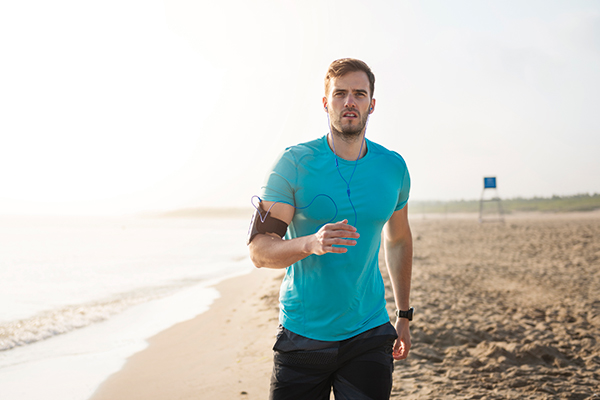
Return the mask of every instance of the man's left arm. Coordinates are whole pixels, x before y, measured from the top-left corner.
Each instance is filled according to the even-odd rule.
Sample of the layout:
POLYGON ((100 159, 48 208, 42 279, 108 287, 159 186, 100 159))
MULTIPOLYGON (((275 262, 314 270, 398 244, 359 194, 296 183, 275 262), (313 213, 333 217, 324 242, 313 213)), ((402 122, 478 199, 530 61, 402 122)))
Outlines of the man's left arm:
MULTIPOLYGON (((386 262, 392 285, 396 305, 397 309, 405 311, 409 309, 410 305, 409 299, 410 295, 412 268, 412 255, 413 251, 412 242, 412 235, 409 225, 407 211, 408 207, 406 204, 402 209, 395 211, 384 227, 384 245, 386 262)), ((394 345, 393 354, 394 359, 399 360, 405 359, 408 355, 411 344, 409 322, 407 318, 397 318, 395 325, 398 337, 394 345)))

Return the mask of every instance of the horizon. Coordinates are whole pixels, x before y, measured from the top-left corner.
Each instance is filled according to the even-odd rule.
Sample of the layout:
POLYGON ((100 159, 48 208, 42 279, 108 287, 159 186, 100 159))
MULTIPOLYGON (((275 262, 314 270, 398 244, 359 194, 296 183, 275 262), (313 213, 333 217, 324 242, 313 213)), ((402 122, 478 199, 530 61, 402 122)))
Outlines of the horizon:
POLYGON ((411 174, 411 199, 416 202, 479 198, 484 176, 496 176, 501 198, 568 196, 584 193, 600 193, 600 121, 594 115, 600 104, 600 3, 549 1, 486 3, 471 0, 449 3, 437 0, 425 3, 374 1, 367 8, 359 1, 292 1, 283 3, 272 0, 209 5, 170 0, 164 2, 131 0, 78 5, 62 0, 51 4, 37 0, 0 6, 0 33, 9 40, 0 41, 0 48, 8 62, 0 66, 0 108, 4 114, 0 122, 0 215, 125 215, 190 208, 250 207, 250 197, 258 193, 268 168, 285 147, 323 136, 329 127, 321 105, 324 73, 331 60, 351 56, 365 61, 375 72, 377 108, 369 122, 367 137, 404 156, 411 174), (340 25, 335 21, 360 21, 359 27, 340 25), (353 33, 351 40, 340 40, 340 32, 353 33))
MULTIPOLYGON (((115 214, 116 213, 104 214, 77 213, 53 214, 34 213, 24 214, 4 214, 0 213, 0 218, 48 218, 53 219, 82 217, 83 218, 118 218, 141 217, 159 218, 200 217, 237 218, 242 216, 250 218, 251 214, 254 210, 253 205, 230 206, 195 206, 171 209, 162 209, 148 210, 139 212, 115 214)), ((448 205, 464 203, 476 203, 480 202, 481 198, 473 198, 465 199, 458 199, 438 200, 434 199, 420 200, 413 200, 409 199, 408 205, 414 206, 409 208, 409 214, 423 214, 423 212, 415 209, 414 207, 448 205)), ((600 193, 577 193, 579 194, 561 196, 555 195, 544 197, 539 197, 535 196, 526 198, 520 197, 500 198, 501 201, 508 203, 518 201, 532 202, 542 200, 548 201, 559 200, 566 200, 583 197, 600 197, 600 193)), ((589 211, 596 212, 597 208, 593 210, 567 210, 559 212, 569 212, 584 213, 589 211)), ((463 211, 447 210, 443 212, 461 212, 463 211)), ((438 213, 435 211, 427 211, 427 213, 438 213)))

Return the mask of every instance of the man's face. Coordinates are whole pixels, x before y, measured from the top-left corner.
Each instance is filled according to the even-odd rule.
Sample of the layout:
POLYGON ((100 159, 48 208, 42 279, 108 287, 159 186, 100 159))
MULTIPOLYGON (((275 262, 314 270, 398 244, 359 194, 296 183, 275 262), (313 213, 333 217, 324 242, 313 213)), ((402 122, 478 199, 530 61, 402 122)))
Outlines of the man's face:
POLYGON ((368 116, 375 104, 375 100, 371 99, 370 86, 367 74, 362 71, 354 71, 346 74, 340 77, 334 78, 330 81, 329 92, 323 99, 323 103, 329 115, 332 128, 343 136, 349 139, 356 137, 361 134, 365 127, 368 116))

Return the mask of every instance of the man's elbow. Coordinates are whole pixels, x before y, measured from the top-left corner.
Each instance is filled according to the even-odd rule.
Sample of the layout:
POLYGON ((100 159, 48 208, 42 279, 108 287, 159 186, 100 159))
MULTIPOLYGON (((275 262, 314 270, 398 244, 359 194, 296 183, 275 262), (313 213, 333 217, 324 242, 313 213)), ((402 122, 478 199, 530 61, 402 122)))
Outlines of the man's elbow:
POLYGON ((260 256, 260 253, 256 247, 258 247, 253 243, 252 242, 248 245, 250 258, 253 264, 256 268, 260 268, 264 267, 264 265, 263 261, 260 256))
POLYGON ((412 235, 409 229, 408 231, 401 233, 403 234, 391 235, 385 235, 384 237, 386 245, 391 246, 405 246, 407 245, 412 246, 412 235))
MULTIPOLYGON (((270 268, 271 259, 267 255, 271 253, 271 248, 273 244, 274 239, 273 234, 257 234, 251 241, 248 245, 249 250, 250 258, 252 262, 256 268, 270 268)), ((281 238, 275 237, 279 240, 281 238)))
POLYGON ((395 253, 399 252, 401 254, 412 254, 413 248, 413 243, 412 238, 409 234, 408 236, 397 237, 393 238, 386 238, 386 241, 384 243, 385 251, 388 252, 395 253))

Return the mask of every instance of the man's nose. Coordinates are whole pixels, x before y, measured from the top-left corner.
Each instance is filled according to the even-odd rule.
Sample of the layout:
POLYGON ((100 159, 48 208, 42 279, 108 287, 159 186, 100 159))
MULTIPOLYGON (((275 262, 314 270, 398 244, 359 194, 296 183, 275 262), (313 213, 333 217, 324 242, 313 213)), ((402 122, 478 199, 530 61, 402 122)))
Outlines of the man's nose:
POLYGON ((347 108, 352 108, 356 106, 356 103, 353 95, 351 94, 350 94, 346 97, 345 106, 347 108))

